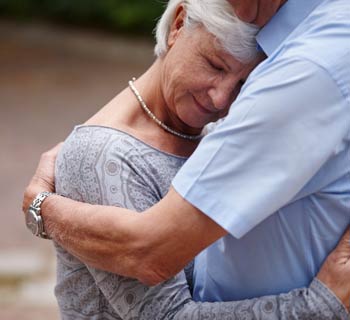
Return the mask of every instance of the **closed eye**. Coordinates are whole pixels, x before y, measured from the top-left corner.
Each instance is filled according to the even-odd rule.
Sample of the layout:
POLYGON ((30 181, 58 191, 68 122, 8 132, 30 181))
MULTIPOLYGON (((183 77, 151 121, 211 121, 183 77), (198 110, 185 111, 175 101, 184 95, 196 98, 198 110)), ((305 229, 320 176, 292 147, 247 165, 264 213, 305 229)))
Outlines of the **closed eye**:
POLYGON ((221 72, 225 71, 225 69, 217 64, 213 62, 212 61, 207 59, 208 62, 211 67, 216 70, 221 72))

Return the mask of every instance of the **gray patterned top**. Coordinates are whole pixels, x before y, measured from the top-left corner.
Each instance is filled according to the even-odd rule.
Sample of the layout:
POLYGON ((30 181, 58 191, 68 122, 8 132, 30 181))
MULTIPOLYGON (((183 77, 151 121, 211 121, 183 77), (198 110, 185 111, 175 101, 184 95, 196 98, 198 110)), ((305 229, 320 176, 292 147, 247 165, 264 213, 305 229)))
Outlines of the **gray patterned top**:
MULTIPOLYGON (((158 286, 148 287, 135 280, 92 268, 71 255, 63 248, 55 243, 57 254, 57 283, 55 292, 63 319, 81 320, 86 319, 144 319, 148 320, 165 319, 180 319, 184 320, 205 319, 348 319, 347 313, 340 302, 318 281, 314 280, 309 288, 295 290, 287 294, 235 302, 221 302, 211 303, 193 302, 184 272, 158 286)), ((100 126, 77 126, 67 139, 57 159, 56 168, 56 191, 64 196, 87 203, 125 207, 141 212, 159 201, 166 193, 174 176, 186 159, 160 151, 125 133, 114 129, 100 126)))

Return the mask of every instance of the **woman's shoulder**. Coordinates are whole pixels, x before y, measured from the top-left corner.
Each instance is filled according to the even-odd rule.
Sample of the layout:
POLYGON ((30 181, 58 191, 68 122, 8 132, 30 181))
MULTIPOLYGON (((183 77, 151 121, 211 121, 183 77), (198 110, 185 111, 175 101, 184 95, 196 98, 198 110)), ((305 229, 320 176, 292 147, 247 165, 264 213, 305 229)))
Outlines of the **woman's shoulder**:
MULTIPOLYGON (((65 142, 56 162, 56 186, 63 190, 69 188, 65 193, 70 194, 75 190, 82 189, 81 184, 87 190, 86 194, 97 194, 88 202, 100 203, 100 195, 92 190, 102 189, 97 184, 109 189, 112 193, 123 188, 135 190, 142 193, 146 190, 151 190, 161 198, 167 191, 173 178, 185 160, 184 158, 173 156, 156 149, 125 132, 113 128, 93 125, 76 126, 65 142), (115 186, 121 184, 116 188, 115 186)), ((85 196, 77 200, 87 201, 85 196)))
POLYGON ((133 162, 139 166, 141 162, 152 163, 160 162, 160 166, 181 166, 186 160, 186 158, 171 154, 158 149, 146 143, 138 138, 127 132, 122 130, 110 127, 98 125, 77 125, 73 130, 66 140, 62 149, 63 153, 74 156, 88 156, 96 158, 101 157, 102 154, 117 158, 121 161, 123 161, 132 166, 133 162))

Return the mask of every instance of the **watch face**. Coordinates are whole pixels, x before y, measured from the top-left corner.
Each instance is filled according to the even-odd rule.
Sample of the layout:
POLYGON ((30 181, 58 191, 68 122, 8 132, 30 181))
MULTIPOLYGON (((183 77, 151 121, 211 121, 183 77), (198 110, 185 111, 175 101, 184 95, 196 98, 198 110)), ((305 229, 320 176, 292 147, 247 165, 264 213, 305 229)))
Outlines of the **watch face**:
POLYGON ((29 208, 29 209, 26 216, 26 223, 27 227, 34 235, 38 235, 39 229, 39 218, 35 211, 31 208, 29 208))

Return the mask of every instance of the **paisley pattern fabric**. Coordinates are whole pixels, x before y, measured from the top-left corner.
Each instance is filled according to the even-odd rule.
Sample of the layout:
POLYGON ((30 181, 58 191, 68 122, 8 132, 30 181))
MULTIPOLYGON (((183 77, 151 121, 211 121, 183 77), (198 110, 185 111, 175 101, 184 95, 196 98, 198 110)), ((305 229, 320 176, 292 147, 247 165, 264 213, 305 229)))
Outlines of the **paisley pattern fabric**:
MULTIPOLYGON (((148 287, 135 280, 96 269, 88 266, 70 254, 63 248, 55 243, 57 255, 57 283, 55 292, 60 309, 62 319, 82 320, 89 319, 145 319, 149 320, 164 319, 291 319, 348 319, 346 312, 340 302, 317 279, 307 288, 276 296, 236 302, 220 302, 210 303, 194 302, 191 297, 189 285, 191 281, 191 273, 192 263, 186 270, 187 280, 184 272, 158 286, 148 287)), ((141 212, 156 203, 166 194, 173 178, 186 159, 162 152, 123 132, 110 128, 99 126, 77 126, 67 139, 57 159, 56 168, 56 191, 64 196, 83 202, 129 208, 141 212)))

